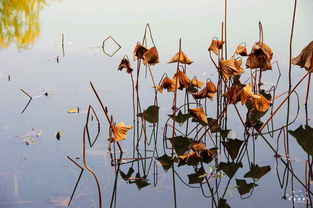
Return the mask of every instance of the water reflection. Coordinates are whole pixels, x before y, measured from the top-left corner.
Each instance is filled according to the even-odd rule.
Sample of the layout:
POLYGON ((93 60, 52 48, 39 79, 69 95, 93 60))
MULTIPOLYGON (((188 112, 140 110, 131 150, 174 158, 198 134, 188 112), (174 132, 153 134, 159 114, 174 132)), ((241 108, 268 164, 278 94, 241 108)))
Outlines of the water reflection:
POLYGON ((43 8, 46 4, 46 0, 2 0, 0 3, 0 47, 5 48, 9 47, 14 41, 19 49, 27 49, 36 41, 40 34, 40 13, 43 8))

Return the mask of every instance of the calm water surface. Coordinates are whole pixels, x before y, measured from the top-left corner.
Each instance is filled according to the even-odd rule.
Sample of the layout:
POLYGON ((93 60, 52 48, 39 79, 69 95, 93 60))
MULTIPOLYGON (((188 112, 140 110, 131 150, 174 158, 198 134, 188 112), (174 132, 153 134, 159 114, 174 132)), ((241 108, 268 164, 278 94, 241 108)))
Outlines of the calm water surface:
MULTIPOLYGON (((101 132, 97 143, 91 148, 87 148, 88 165, 96 172, 101 184, 104 207, 110 207, 113 191, 115 191, 114 207, 174 207, 173 178, 171 170, 166 173, 156 159, 145 160, 144 166, 152 165, 147 178, 150 185, 139 190, 135 184, 129 184, 119 177, 115 186, 115 168, 111 166, 111 159, 108 150, 108 125, 97 100, 90 86, 89 81, 94 83, 104 103, 117 122, 122 121, 131 126, 133 120, 131 80, 129 75, 116 69, 123 55, 131 57, 135 44, 142 39, 146 23, 150 23, 154 38, 160 57, 160 63, 152 68, 155 80, 159 81, 165 72, 171 77, 176 71, 175 65, 166 64, 178 49, 178 40, 182 37, 182 48, 194 62, 187 70, 190 77, 196 76, 203 81, 209 78, 216 83, 218 76, 217 72, 209 58, 207 50, 213 36, 220 36, 221 24, 224 18, 223 1, 214 0, 184 1, 167 1, 163 0, 152 2, 143 1, 59 0, 40 0, 24 1, 0 0, 0 93, 1 97, 0 114, 0 208, 24 207, 64 207, 71 194, 81 170, 67 159, 68 154, 82 165, 82 137, 88 105, 93 105, 101 120, 101 132), (102 52, 102 40, 111 35, 121 45, 121 49, 111 58, 102 52), (29 98, 19 90, 24 90, 34 97, 26 110, 22 112, 29 98), (154 186, 153 173, 155 161, 158 168, 158 184, 154 186), (79 107, 80 113, 69 114, 66 110, 79 107), (24 139, 30 137, 36 141, 26 146, 24 139), (56 138, 55 134, 60 131, 64 132, 59 142, 56 138), (62 32, 64 36, 64 57, 61 46, 62 32)), ((264 40, 274 51, 273 61, 279 61, 281 76, 276 94, 285 93, 288 87, 289 40, 293 8, 293 1, 279 0, 238 0, 228 2, 227 43, 229 57, 241 42, 246 41, 249 50, 258 39, 258 21, 262 21, 264 32, 264 40)), ((248 145, 250 159, 243 159, 243 166, 229 183, 227 175, 220 179, 220 196, 225 192, 225 198, 231 207, 292 207, 292 201, 289 197, 294 189, 296 195, 305 196, 305 188, 295 179, 292 184, 290 173, 287 183, 280 186, 276 170, 282 178, 286 166, 280 161, 275 159, 274 153, 260 137, 255 142, 248 145), (235 178, 240 179, 249 171, 250 160, 254 161, 260 166, 271 166, 271 171, 254 183, 259 185, 249 193, 241 197, 237 190, 235 178), (287 199, 281 199, 287 194, 287 199)), ((298 1, 293 44, 293 56, 297 56, 312 39, 313 2, 309 0, 298 1)), ((204 197, 198 184, 191 184, 192 188, 187 186, 175 175, 177 207, 211 207, 212 199, 204 197)), ((73 200, 72 207, 98 207, 98 196, 95 182, 91 174, 85 171, 80 181, 73 200)), ((304 182, 306 154, 293 137, 289 137, 290 153, 295 174, 304 182)), ((163 156, 162 136, 163 126, 168 114, 172 113, 171 106, 172 95, 165 93, 158 95, 160 110, 160 122, 158 144, 158 156, 163 156)), ((146 108, 153 104, 153 85, 149 76, 145 77, 142 69, 140 94, 142 107, 146 108)), ((232 129, 228 137, 243 139, 243 127, 233 107, 228 111, 228 127, 232 129)), ((306 89, 306 80, 298 89, 300 111, 296 121, 288 128, 294 130, 306 122, 304 106, 306 89)), ((277 67, 273 64, 273 70, 263 73, 264 88, 269 89, 277 80, 279 75, 277 67)), ((125 158, 132 157, 132 138, 133 130, 131 130, 126 141, 121 142, 125 158)), ((191 166, 178 167, 174 165, 180 178, 188 184, 188 175, 195 172, 191 166)), ((274 118, 274 128, 279 128, 286 123, 286 108, 282 108, 274 118)), ((296 83, 307 72, 293 65, 293 82, 296 83)), ((207 105, 208 117, 216 117, 216 98, 207 105)), ((297 115, 297 96, 292 96, 290 115, 291 120, 297 115)), ((278 135, 277 131, 273 137, 265 136, 275 148, 278 135)), ((306 207, 306 201, 301 199, 295 202, 295 207, 306 207)), ((142 164, 135 162, 133 168, 142 174, 142 164)), ((237 103, 241 115, 246 114, 246 108, 237 103)), ((121 171, 126 173, 131 165, 121 165, 121 171)), ((309 103, 308 118, 312 118, 312 105, 309 103)), ((284 96, 275 100, 274 110, 282 100, 284 96)), ((227 161, 223 152, 219 157, 219 161, 227 161)), ((279 153, 283 154, 283 144, 281 139, 279 153)), ((241 80, 245 80, 250 76, 247 71, 241 80)), ((214 145, 208 140, 207 145, 210 149, 214 145)), ((92 132, 96 131, 96 125, 93 121, 92 132)), ((262 120, 266 120, 271 113, 267 113, 262 120)), ((178 100, 183 103, 183 93, 178 100)), ((312 126, 312 119, 307 123, 312 126)), ((205 194, 209 193, 206 185, 205 194)), ((310 94, 312 102, 312 90, 310 94)))

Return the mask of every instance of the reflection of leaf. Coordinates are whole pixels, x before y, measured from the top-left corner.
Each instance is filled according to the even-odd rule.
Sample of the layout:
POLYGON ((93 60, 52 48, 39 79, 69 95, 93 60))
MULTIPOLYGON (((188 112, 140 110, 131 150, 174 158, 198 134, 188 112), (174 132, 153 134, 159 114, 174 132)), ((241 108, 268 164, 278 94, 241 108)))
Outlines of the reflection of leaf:
POLYGON ((237 157, 239 150, 243 142, 243 141, 236 139, 230 139, 226 142, 222 142, 222 143, 225 147, 233 160, 237 157))
POLYGON ((134 172, 134 169, 131 167, 130 167, 127 173, 128 174, 126 174, 121 171, 120 170, 120 174, 124 181, 128 181, 131 176, 134 172))
POLYGON ((161 164, 164 170, 166 171, 170 169, 174 162, 175 161, 171 158, 173 157, 171 157, 166 154, 164 154, 164 155, 156 159, 161 163, 161 164))
POLYGON ((248 177, 256 179, 259 179, 271 170, 270 166, 266 166, 260 167, 256 164, 251 164, 250 171, 245 174, 244 177, 244 178, 248 178, 248 177))
POLYGON ((203 162, 208 163, 210 163, 213 159, 217 157, 217 154, 218 148, 213 148, 209 149, 203 150, 200 152, 200 154, 202 158, 203 162))
POLYGON ((240 163, 228 162, 229 163, 220 162, 219 166, 218 164, 218 169, 223 171, 228 177, 232 178, 234 176, 238 169, 243 167, 241 161, 240 163))
POLYGON ((228 136, 228 135, 231 130, 229 129, 227 129, 223 130, 225 129, 220 129, 220 132, 219 130, 221 137, 225 140, 228 136))
POLYGON ((175 120, 173 115, 169 115, 172 119, 181 124, 182 124, 190 118, 192 116, 189 114, 183 114, 181 111, 181 109, 175 117, 175 120))
POLYGON ((236 179, 236 183, 238 187, 237 188, 240 195, 243 195, 250 192, 250 190, 256 186, 258 186, 258 185, 254 183, 249 183, 249 184, 245 181, 247 180, 244 180, 236 179))
POLYGON ((210 131, 213 133, 215 133, 220 132, 221 128, 218 124, 217 120, 212 118, 208 117, 208 126, 210 127, 210 131))
POLYGON ((190 174, 188 175, 189 183, 189 184, 193 184, 202 183, 203 180, 206 175, 206 174, 205 170, 201 167, 198 171, 197 169, 196 172, 192 174, 190 174))
POLYGON ((153 105, 151 106, 149 106, 146 110, 145 109, 143 113, 139 113, 137 116, 141 117, 147 121, 151 123, 157 123, 159 118, 159 106, 153 105))
POLYGON ((198 164, 202 159, 201 155, 197 152, 193 152, 191 153, 179 156, 179 158, 181 161, 178 166, 180 166, 186 164, 190 166, 197 166, 198 164))
POLYGON ((219 201, 218 208, 232 208, 227 204, 227 200, 225 199, 220 199, 219 201))
POLYGON ((298 143, 302 148, 304 151, 311 155, 313 155, 313 127, 312 129, 309 125, 305 125, 305 128, 301 127, 303 126, 301 125, 294 131, 289 130, 288 133, 295 137, 298 143))
POLYGON ((194 143, 191 147, 192 150, 195 151, 199 151, 197 152, 202 151, 207 149, 207 148, 205 144, 203 143, 194 143))
POLYGON ((136 178, 134 182, 139 190, 149 185, 150 185, 150 184, 146 178, 145 177, 141 178, 140 174, 138 172, 136 175, 136 178))
POLYGON ((177 136, 179 137, 174 137, 173 140, 174 144, 172 143, 172 139, 170 137, 169 140, 171 141, 172 145, 174 145, 175 153, 176 151, 177 155, 182 155, 188 150, 190 145, 192 144, 190 139, 187 138, 182 136, 177 136))

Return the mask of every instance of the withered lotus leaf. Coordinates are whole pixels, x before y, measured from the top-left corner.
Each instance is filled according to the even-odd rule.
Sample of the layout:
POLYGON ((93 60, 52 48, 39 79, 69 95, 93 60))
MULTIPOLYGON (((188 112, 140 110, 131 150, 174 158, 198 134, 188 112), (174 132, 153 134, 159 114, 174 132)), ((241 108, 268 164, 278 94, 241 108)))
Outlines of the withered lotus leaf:
POLYGON ((120 123, 114 126, 113 128, 113 132, 114 136, 113 138, 116 142, 117 141, 125 140, 127 135, 128 130, 129 130, 133 128, 133 126, 127 126, 123 123, 125 122, 120 122, 120 123))
POLYGON ((179 85, 180 83, 179 89, 188 88, 191 84, 190 78, 182 71, 179 70, 175 73, 174 78, 174 79, 178 79, 179 85))
POLYGON ((189 109, 189 111, 190 115, 201 122, 206 123, 204 124, 208 124, 208 120, 206 115, 202 108, 193 108, 189 109))
POLYGON ((244 71, 245 70, 241 67, 242 61, 241 59, 236 59, 233 57, 230 59, 226 60, 222 60, 219 62, 220 66, 220 73, 227 79, 225 80, 229 80, 230 77, 236 76, 242 74, 244 71))
POLYGON ((313 69, 313 41, 311 41, 302 51, 299 56, 296 57, 292 59, 292 64, 297 65, 298 65, 302 68, 304 67, 307 71, 311 71, 309 70, 313 69))
POLYGON ((123 58, 120 63, 118 67, 118 71, 119 69, 120 71, 124 68, 126 68, 127 73, 131 73, 133 70, 130 63, 128 59, 124 58, 123 58))
POLYGON ((235 104, 240 101, 241 101, 241 97, 240 94, 242 93, 240 93, 242 89, 243 88, 236 84, 233 84, 227 91, 223 96, 226 96, 228 101, 228 103, 235 104))
POLYGON ((196 93, 191 94, 193 95, 195 99, 200 99, 207 98, 207 96, 210 100, 214 100, 213 99, 217 91, 217 89, 215 85, 212 81, 210 81, 206 83, 206 87, 200 91, 196 93))
POLYGON ((262 112, 266 112, 271 105, 271 102, 261 94, 257 94, 257 95, 252 92, 252 84, 249 84, 245 86, 240 93, 241 101, 243 105, 250 101, 257 111, 262 112))
POLYGON ((163 89, 167 89, 168 92, 175 92, 180 86, 180 84, 178 80, 176 82, 176 78, 172 79, 168 78, 170 77, 165 77, 160 85, 156 86, 156 88, 161 94, 163 91, 163 89))
POLYGON ((137 59, 144 59, 144 53, 148 51, 148 49, 142 45, 138 43, 137 43, 134 50, 133 54, 133 58, 135 61, 137 56, 137 59))
POLYGON ((181 50, 179 51, 181 52, 177 52, 168 63, 174 63, 179 61, 179 62, 183 64, 187 64, 189 65, 194 62, 192 61, 191 61, 185 53, 181 50))
POLYGON ((235 53, 242 56, 248 56, 248 54, 246 46, 243 46, 239 45, 236 50, 235 53))
POLYGON ((272 68, 271 61, 273 54, 273 53, 270 47, 264 43, 262 42, 259 42, 255 43, 248 58, 246 62, 246 65, 247 67, 252 69, 259 68, 264 71, 273 69, 272 68))
POLYGON ((222 47, 224 43, 224 42, 223 40, 219 40, 213 39, 210 46, 209 45, 208 51, 211 51, 217 55, 218 55, 218 52, 222 47))
POLYGON ((242 90, 240 94, 241 101, 242 105, 246 104, 248 101, 252 99, 253 96, 256 99, 260 97, 256 95, 252 92, 252 84, 249 84, 245 86, 242 90))
POLYGON ((196 78, 193 78, 191 81, 191 85, 197 87, 197 88, 201 88, 205 83, 201 81, 196 78))
POLYGON ((147 64, 154 65, 158 63, 159 63, 159 57, 158 52, 156 47, 153 47, 151 48, 143 54, 144 62, 142 62, 146 65, 147 64))
POLYGON ((257 95, 257 97, 252 97, 252 101, 253 105, 256 109, 257 111, 262 112, 266 112, 269 108, 271 106, 271 102, 261 94, 257 95))

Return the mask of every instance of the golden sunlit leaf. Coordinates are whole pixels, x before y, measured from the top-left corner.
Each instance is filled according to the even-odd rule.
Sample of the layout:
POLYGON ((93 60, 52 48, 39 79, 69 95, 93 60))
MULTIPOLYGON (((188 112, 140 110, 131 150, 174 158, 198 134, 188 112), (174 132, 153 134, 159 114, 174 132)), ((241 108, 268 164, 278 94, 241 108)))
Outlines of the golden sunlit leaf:
POLYGON ((174 79, 178 79, 179 83, 180 84, 179 89, 188 88, 190 86, 191 82, 188 76, 182 71, 179 70, 175 73, 174 78, 174 79))
POLYGON ((259 96, 255 98, 255 95, 252 99, 253 106, 260 112, 266 112, 269 108, 271 106, 271 102, 266 98, 262 95, 260 94, 256 96, 259 96))
POLYGON ((197 87, 197 88, 201 88, 205 83, 201 81, 196 78, 193 78, 191 81, 191 85, 197 87))
POLYGON ((165 77, 160 85, 156 86, 156 88, 161 94, 163 91, 163 89, 167 89, 168 92, 175 92, 180 86, 180 85, 179 81, 176 81, 176 78, 172 79, 171 79, 167 77, 165 77))
POLYGON ((233 56, 231 59, 227 60, 222 60, 218 63, 220 63, 220 71, 222 75, 227 79, 225 80, 229 80, 230 77, 236 76, 242 74, 244 71, 245 70, 241 67, 242 61, 241 59, 235 59, 233 56))
POLYGON ((217 89, 215 85, 212 81, 206 83, 206 87, 200 91, 196 93, 191 94, 193 95, 195 99, 199 99, 208 98, 212 101, 217 91, 217 89))
POLYGON ((134 50, 133 54, 133 58, 135 61, 137 56, 137 59, 144 59, 144 53, 148 51, 148 49, 140 44, 138 43, 137 43, 134 50))
POLYGON ((264 71, 273 69, 272 68, 271 61, 273 54, 271 48, 264 43, 260 42, 256 42, 258 43, 255 43, 249 56, 247 60, 246 65, 247 67, 252 69, 257 68, 259 68, 264 71))
POLYGON ((158 63, 159 63, 159 59, 158 52, 156 47, 153 47, 151 48, 143 54, 144 62, 142 62, 146 65, 147 64, 154 65, 158 63))
POLYGON ((174 63, 179 61, 179 62, 183 64, 188 64, 189 66, 192 62, 193 63, 182 50, 181 49, 179 53, 178 51, 175 55, 168 63, 174 63))
POLYGON ((235 52, 237 54, 243 56, 247 56, 248 54, 246 46, 238 46, 235 52))
POLYGON ((249 84, 245 86, 242 90, 240 94, 241 99, 241 103, 244 105, 245 104, 254 96, 256 95, 252 92, 252 84, 249 84))
POLYGON ((128 131, 129 130, 133 128, 133 126, 127 126, 123 123, 125 122, 120 122, 120 123, 114 126, 113 129, 114 138, 112 138, 116 141, 126 140, 126 136, 128 131))
POLYGON ((78 113, 79 112, 79 108, 75 108, 77 109, 68 109, 67 112, 70 113, 78 113))
POLYGON ((206 124, 208 124, 208 120, 206 115, 202 108, 193 108, 188 110, 190 111, 189 112, 191 116, 200 121, 206 124))
POLYGON ((302 51, 299 56, 296 57, 292 59, 292 64, 297 65, 298 65, 302 68, 304 67, 307 71, 311 71, 309 70, 313 69, 313 41, 311 41, 302 51))
POLYGON ((124 58, 123 58, 120 63, 118 67, 118 71, 119 69, 120 71, 124 68, 126 68, 127 73, 131 73, 133 70, 130 63, 128 59, 124 58))
POLYGON ((224 43, 224 41, 220 40, 213 39, 209 48, 208 49, 208 50, 214 52, 217 56, 218 54, 218 50, 219 52, 220 48, 221 50, 224 43))

